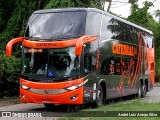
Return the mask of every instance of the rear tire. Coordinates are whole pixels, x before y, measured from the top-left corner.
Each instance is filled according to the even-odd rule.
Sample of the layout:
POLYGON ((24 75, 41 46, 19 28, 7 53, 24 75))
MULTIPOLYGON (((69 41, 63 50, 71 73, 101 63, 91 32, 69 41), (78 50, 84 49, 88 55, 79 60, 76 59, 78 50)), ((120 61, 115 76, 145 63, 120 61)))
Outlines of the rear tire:
POLYGON ((140 83, 138 91, 138 97, 140 98, 144 98, 146 94, 146 84, 143 85, 140 83))

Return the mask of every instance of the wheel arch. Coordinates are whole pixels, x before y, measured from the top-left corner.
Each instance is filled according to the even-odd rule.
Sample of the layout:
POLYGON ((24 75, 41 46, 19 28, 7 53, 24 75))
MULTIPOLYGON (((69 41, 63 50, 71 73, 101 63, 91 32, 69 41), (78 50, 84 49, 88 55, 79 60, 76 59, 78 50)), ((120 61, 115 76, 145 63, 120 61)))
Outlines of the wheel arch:
POLYGON ((139 79, 140 84, 143 85, 144 83, 144 81, 142 77, 139 79))

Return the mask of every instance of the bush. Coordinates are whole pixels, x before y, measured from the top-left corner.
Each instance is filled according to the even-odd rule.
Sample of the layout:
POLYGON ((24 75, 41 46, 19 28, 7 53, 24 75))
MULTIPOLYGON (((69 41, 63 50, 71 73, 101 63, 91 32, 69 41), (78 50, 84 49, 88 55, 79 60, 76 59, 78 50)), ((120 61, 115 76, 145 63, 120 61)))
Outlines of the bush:
POLYGON ((0 97, 12 96, 20 94, 19 93, 19 81, 20 71, 20 67, 21 61, 20 63, 20 58, 16 58, 13 56, 9 58, 3 53, 1 53, 0 56, 0 97))
POLYGON ((156 63, 155 74, 155 82, 160 82, 160 67, 159 69, 157 64, 156 63))

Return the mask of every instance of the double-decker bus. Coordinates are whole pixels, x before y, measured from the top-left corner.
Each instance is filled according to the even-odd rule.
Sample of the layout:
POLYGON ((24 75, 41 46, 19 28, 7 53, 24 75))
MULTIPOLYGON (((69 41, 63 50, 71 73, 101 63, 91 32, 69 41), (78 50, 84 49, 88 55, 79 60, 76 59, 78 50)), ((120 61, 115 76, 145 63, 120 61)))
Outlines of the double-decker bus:
POLYGON ((104 104, 106 100, 131 95, 137 95, 140 97, 144 97, 148 91, 152 90, 154 85, 155 66, 154 47, 153 35, 152 32, 146 29, 104 11, 92 8, 64 8, 62 9, 51 9, 35 11, 31 16, 28 22, 24 36, 13 39, 6 44, 6 55, 9 57, 12 53, 12 47, 15 43, 20 42, 22 43, 22 65, 20 81, 20 100, 24 103, 35 103, 44 104, 46 107, 51 105, 60 104, 78 105, 86 103, 94 102, 96 106, 100 106, 104 104))

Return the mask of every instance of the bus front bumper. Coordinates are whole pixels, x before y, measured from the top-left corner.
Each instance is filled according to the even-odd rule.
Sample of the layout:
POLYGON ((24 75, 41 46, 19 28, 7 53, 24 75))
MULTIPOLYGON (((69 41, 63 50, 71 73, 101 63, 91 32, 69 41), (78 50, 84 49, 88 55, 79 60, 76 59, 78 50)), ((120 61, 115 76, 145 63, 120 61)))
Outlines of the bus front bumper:
POLYGON ((30 81, 20 78, 20 96, 21 102, 26 103, 31 103, 48 104, 83 104, 83 91, 84 87, 79 85, 83 85, 84 79, 82 78, 77 79, 68 81, 60 82, 48 83, 36 82, 30 81))
POLYGON ((68 91, 58 94, 50 94, 51 90, 40 90, 40 89, 36 91, 39 91, 39 93, 35 93, 35 90, 34 92, 29 90, 25 90, 21 88, 20 89, 20 99, 22 103, 30 103, 47 104, 83 104, 83 87, 81 87, 72 91, 68 91))

